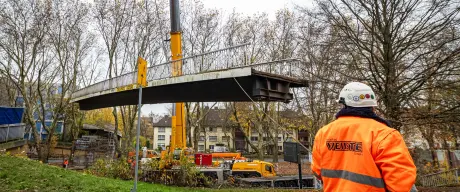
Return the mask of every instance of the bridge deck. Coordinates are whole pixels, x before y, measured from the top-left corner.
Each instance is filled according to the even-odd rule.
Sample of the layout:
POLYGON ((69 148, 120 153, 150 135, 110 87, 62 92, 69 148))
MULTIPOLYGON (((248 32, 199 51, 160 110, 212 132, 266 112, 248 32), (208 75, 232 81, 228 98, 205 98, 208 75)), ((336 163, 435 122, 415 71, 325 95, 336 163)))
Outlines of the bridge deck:
MULTIPOLYGON (((289 87, 300 87, 305 86, 305 82, 295 79, 257 71, 249 67, 245 68, 233 69, 186 76, 175 77, 148 82, 147 87, 143 88, 143 96, 142 103, 147 104, 185 102, 201 102, 205 101, 209 102, 242 101, 258 100, 287 102, 292 99, 292 95, 289 91, 289 87), (272 85, 277 84, 277 89, 267 93, 259 93, 264 90, 256 87, 259 85, 268 83, 272 85), (245 94, 247 93, 252 97, 250 98, 245 94)), ((138 89, 134 89, 121 91, 116 89, 113 89, 86 95, 82 97, 76 98, 72 101, 79 103, 82 110, 88 110, 113 106, 134 105, 138 104, 138 98, 139 94, 138 89)))
MULTIPOLYGON (((305 82, 297 79, 301 70, 300 59, 287 59, 255 64, 248 64, 249 59, 245 49, 249 43, 235 46, 185 58, 152 66, 147 69, 147 80, 148 84, 143 90, 143 104, 182 102, 242 101, 256 100, 289 102, 293 97, 288 88, 306 86, 305 82), (182 64, 182 76, 172 76, 172 65, 179 62, 182 64)), ((114 106, 135 105, 138 101, 138 91, 135 86, 138 72, 133 71, 83 88, 73 93, 71 102, 79 102, 81 110, 87 110, 114 106)))

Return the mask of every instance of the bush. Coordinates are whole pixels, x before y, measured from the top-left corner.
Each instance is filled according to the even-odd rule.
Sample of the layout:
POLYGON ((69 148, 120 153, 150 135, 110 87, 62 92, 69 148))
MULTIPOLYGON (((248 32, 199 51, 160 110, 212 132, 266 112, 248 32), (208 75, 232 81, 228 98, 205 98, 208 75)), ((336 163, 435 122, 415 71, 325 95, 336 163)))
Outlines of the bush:
POLYGON ((182 155, 181 154, 181 159, 179 162, 180 169, 179 174, 182 178, 180 178, 181 184, 181 186, 196 186, 203 185, 207 186, 211 185, 211 181, 200 172, 199 171, 196 167, 196 166, 193 162, 189 162, 189 160, 186 156, 182 155))
POLYGON ((122 158, 113 161, 109 161, 104 159, 97 159, 95 163, 86 171, 87 173, 92 174, 98 176, 111 178, 127 180, 132 179, 133 177, 132 171, 130 167, 130 164, 128 163, 126 158, 122 158))
POLYGON ((179 186, 189 186, 187 187, 207 186, 211 185, 210 180, 206 177, 198 170, 193 162, 190 162, 188 158, 182 154, 181 156, 181 160, 176 160, 168 161, 169 157, 168 153, 165 158, 161 160, 153 160, 148 163, 145 166, 146 173, 151 173, 145 176, 149 177, 144 179, 157 183, 160 183, 179 186), (169 171, 165 171, 172 168, 173 165, 178 170, 173 172, 169 171))

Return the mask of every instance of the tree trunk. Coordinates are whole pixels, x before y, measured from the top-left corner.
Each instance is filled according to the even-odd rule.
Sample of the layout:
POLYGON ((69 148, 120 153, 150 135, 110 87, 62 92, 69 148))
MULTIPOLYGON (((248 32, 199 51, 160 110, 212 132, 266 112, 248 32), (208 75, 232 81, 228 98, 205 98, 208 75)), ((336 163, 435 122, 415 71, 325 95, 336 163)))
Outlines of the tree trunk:
POLYGON ((235 133, 235 127, 232 126, 231 129, 232 130, 231 133, 232 136, 231 141, 233 145, 233 148, 236 152, 236 148, 235 133))
POLYGON ((44 163, 48 163, 49 153, 49 144, 41 143, 39 147, 37 149, 39 148, 41 150, 39 150, 40 152, 37 151, 39 156, 39 160, 43 162, 44 163))
MULTIPOLYGON (((192 142, 194 144, 194 142, 192 140, 192 133, 191 128, 192 130, 192 124, 190 112, 190 103, 185 103, 186 111, 186 118, 187 122, 186 127, 186 146, 192 146, 192 142)), ((192 147, 196 148, 194 146, 192 147)))
POLYGON ((278 131, 279 130, 275 129, 275 137, 272 139, 273 143, 273 147, 274 145, 272 152, 273 150, 273 162, 276 163, 278 162, 278 131))
MULTIPOLYGON (((198 151, 199 147, 199 143, 201 127, 201 122, 197 122, 195 127, 194 130, 194 138, 193 136, 194 150, 197 151, 198 151)), ((197 115, 198 121, 201 115, 201 110, 200 103, 197 103, 198 107, 196 108, 197 112, 197 115)))
POLYGON ((263 144, 264 140, 263 142, 262 126, 259 122, 256 126, 257 126, 257 129, 259 133, 258 136, 259 137, 258 142, 258 147, 259 151, 258 152, 258 156, 259 160, 264 160, 264 153, 263 144))
POLYGON ((207 136, 206 127, 204 127, 200 125, 201 128, 200 133, 202 131, 204 134, 204 139, 205 137, 204 142, 205 150, 206 152, 207 146, 207 136))
POLYGON ((259 153, 260 150, 252 143, 246 134, 243 128, 242 127, 238 117, 236 109, 233 104, 233 116, 234 116, 237 123, 237 128, 243 133, 243 137, 244 137, 246 143, 257 153, 259 153))
POLYGON ((116 107, 113 107, 113 109, 112 113, 114 117, 115 122, 113 138, 115 142, 115 150, 117 153, 122 155, 123 156, 128 155, 123 153, 122 152, 120 149, 119 143, 120 143, 118 139, 118 120, 117 111, 116 107))
POLYGON ((198 149, 199 143, 198 145, 200 135, 199 134, 200 127, 195 127, 194 130, 193 145, 194 151, 198 151, 198 149))

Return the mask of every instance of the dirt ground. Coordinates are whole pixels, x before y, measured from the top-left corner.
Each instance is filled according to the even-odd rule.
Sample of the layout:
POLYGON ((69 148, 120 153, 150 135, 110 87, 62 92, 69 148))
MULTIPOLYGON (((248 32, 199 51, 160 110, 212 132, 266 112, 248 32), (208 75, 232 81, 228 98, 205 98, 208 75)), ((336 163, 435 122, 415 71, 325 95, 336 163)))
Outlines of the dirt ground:
MULTIPOLYGON (((275 167, 275 172, 276 170, 277 175, 298 175, 298 164, 294 163, 286 162, 281 162, 277 163, 274 163, 275 167)), ((310 163, 303 163, 302 166, 302 174, 309 175, 311 175, 312 174, 310 166, 310 163)))

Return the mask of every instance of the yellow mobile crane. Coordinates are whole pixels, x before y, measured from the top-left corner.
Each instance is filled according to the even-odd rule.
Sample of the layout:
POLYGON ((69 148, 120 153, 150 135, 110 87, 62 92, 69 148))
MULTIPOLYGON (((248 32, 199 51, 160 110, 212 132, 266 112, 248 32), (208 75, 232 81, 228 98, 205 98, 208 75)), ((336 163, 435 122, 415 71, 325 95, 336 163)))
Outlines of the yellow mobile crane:
MULTIPOLYGON (((171 36, 170 42, 172 61, 172 76, 178 76, 182 75, 182 60, 181 40, 180 19, 179 4, 178 0, 171 0, 170 3, 171 30, 170 34, 171 36)), ((171 139, 170 152, 174 152, 176 150, 181 150, 186 147, 185 140, 186 142, 185 124, 184 103, 176 103, 173 105, 172 124, 172 132, 171 139)))
MULTIPOLYGON (((173 103, 172 126, 172 131, 169 149, 162 151, 161 158, 164 159, 168 156, 176 160, 179 160, 182 153, 190 151, 186 147, 186 139, 185 120, 184 103, 173 103)), ((180 19, 179 4, 178 0, 170 0, 170 20, 171 18, 170 44, 172 64, 172 76, 178 76, 182 75, 182 61, 181 38, 180 19)), ((170 158, 165 160, 170 162, 170 158)))
MULTIPOLYGON (((214 168, 216 169, 198 169, 207 176, 214 179, 224 180, 224 174, 232 176, 236 178, 251 177, 244 181, 254 186, 265 186, 276 187, 288 185, 291 186, 295 186, 297 178, 293 177, 287 177, 272 179, 269 178, 277 177, 273 165, 273 164, 263 161, 253 161, 249 162, 236 162, 232 164, 230 169, 214 168), (260 177, 258 179, 253 177, 260 177)), ((173 164, 173 160, 180 160, 181 156, 186 154, 186 158, 190 159, 189 155, 193 154, 193 150, 186 148, 186 137, 184 103, 182 102, 173 104, 172 125, 172 132, 169 149, 165 150, 161 152, 161 159, 166 160, 166 165, 160 166, 160 168, 170 168, 173 164)), ((182 61, 181 38, 180 19, 179 4, 178 0, 170 0, 170 12, 171 26, 170 37, 170 45, 172 61, 172 76, 178 76, 182 75, 182 61)), ((309 179, 311 178, 303 178, 303 180, 309 179)))

